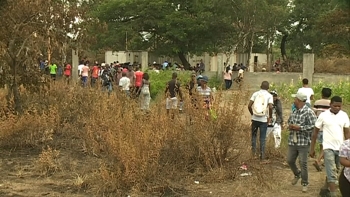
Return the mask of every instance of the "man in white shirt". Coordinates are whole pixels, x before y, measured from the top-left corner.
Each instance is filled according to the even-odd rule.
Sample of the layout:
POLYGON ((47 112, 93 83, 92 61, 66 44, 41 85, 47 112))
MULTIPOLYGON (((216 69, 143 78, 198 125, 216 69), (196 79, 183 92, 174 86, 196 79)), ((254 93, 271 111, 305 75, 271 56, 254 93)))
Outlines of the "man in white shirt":
POLYGON ((272 117, 273 101, 273 97, 268 91, 269 87, 269 83, 267 81, 263 81, 261 85, 261 90, 258 91, 253 94, 248 105, 248 109, 250 113, 252 116, 252 122, 251 126, 252 136, 251 140, 252 146, 252 151, 254 155, 256 152, 256 141, 258 129, 259 129, 260 133, 260 160, 264 160, 265 159, 264 155, 265 151, 265 145, 267 130, 268 123, 270 123, 272 117))
POLYGON ((322 129, 323 133, 323 140, 324 160, 327 177, 326 178, 326 184, 321 190, 320 194, 326 192, 330 191, 330 197, 337 197, 336 187, 336 183, 338 179, 337 170, 337 166, 339 166, 339 151, 340 147, 344 140, 344 135, 348 139, 350 138, 349 125, 349 118, 346 112, 341 110, 342 104, 342 98, 338 96, 331 97, 330 109, 325 111, 319 115, 315 125, 315 130, 312 136, 312 139, 310 151, 310 156, 314 158, 315 152, 315 144, 318 134, 322 129))
POLYGON ((311 107, 311 100, 315 99, 314 98, 314 93, 313 89, 309 87, 308 83, 308 79, 306 78, 305 77, 302 81, 303 85, 303 87, 298 89, 298 92, 297 93, 301 92, 302 93, 306 95, 307 95, 306 105, 309 107, 311 107))
POLYGON ((130 95, 130 80, 126 75, 128 74, 124 72, 122 72, 122 77, 119 81, 119 86, 124 93, 125 91, 126 96, 129 97, 130 95))
POLYGON ((84 66, 84 62, 83 61, 79 63, 81 64, 78 65, 78 76, 81 77, 82 69, 84 66))
POLYGON ((239 79, 243 79, 243 77, 244 71, 241 67, 238 72, 238 77, 239 79))

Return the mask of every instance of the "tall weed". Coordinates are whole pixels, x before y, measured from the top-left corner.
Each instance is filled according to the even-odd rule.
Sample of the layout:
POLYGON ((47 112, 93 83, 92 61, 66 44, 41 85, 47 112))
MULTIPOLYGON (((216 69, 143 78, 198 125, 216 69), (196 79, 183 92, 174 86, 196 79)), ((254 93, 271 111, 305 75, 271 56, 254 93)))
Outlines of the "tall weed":
MULTIPOLYGON (((154 101, 150 113, 144 113, 140 110, 137 100, 127 98, 120 92, 116 90, 110 95, 97 89, 74 87, 69 87, 60 82, 56 82, 50 89, 40 94, 34 94, 23 99, 25 106, 33 106, 26 108, 27 113, 20 117, 16 116, 6 118, 0 123, 3 128, 0 133, 2 137, 1 143, 11 146, 20 146, 28 145, 42 147, 50 144, 49 140, 40 140, 50 132, 52 141, 56 141, 63 137, 69 139, 76 138, 83 139, 80 145, 89 154, 101 158, 101 166, 93 166, 96 170, 94 175, 86 176, 85 182, 100 195, 110 193, 123 195, 130 191, 155 192, 164 192, 164 188, 173 187, 174 182, 179 182, 190 176, 200 177, 208 182, 235 179, 238 172, 238 168, 242 162, 251 160, 249 144, 249 126, 242 113, 246 106, 245 101, 248 97, 247 93, 241 92, 226 93, 222 96, 220 92, 215 95, 215 103, 213 107, 217 115, 217 119, 210 118, 208 121, 205 117, 206 110, 194 108, 188 95, 185 96, 185 106, 183 114, 177 114, 174 120, 167 116, 164 99, 160 97, 154 101), (233 99, 239 102, 231 102, 233 99)), ((260 167, 251 168, 260 177, 260 167)), ((51 150, 44 150, 40 157, 48 154, 51 150)))

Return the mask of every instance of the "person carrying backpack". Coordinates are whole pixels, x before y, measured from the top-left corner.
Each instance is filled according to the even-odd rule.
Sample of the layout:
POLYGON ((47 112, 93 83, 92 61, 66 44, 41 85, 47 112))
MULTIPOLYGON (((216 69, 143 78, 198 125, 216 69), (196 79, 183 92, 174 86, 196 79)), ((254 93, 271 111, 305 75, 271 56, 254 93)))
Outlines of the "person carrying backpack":
POLYGON ((273 97, 273 102, 272 119, 271 123, 268 125, 267 132, 267 136, 268 138, 270 134, 273 133, 275 144, 275 148, 279 148, 281 143, 281 134, 283 122, 282 108, 282 104, 279 98, 278 97, 277 91, 271 91, 270 93, 273 97))
POLYGON ((110 75, 110 71, 108 69, 104 69, 101 75, 102 85, 102 91, 106 91, 107 90, 109 95, 112 91, 112 77, 110 75))
POLYGON ((258 128, 260 131, 260 160, 264 160, 265 158, 265 145, 267 130, 268 123, 270 123, 272 118, 273 100, 273 96, 268 92, 269 86, 269 82, 265 81, 263 81, 260 87, 261 89, 253 94, 248 105, 248 109, 252 117, 251 131, 252 133, 251 139, 252 147, 252 151, 255 156, 256 152, 256 142, 258 128))

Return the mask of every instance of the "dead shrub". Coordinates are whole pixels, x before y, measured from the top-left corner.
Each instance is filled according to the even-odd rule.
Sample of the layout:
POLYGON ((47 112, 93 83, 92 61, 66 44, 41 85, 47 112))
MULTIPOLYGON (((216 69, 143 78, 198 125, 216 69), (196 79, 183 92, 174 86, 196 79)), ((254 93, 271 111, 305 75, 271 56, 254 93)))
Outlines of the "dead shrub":
POLYGON ((55 122, 56 122, 55 110, 51 110, 46 114, 27 113, 22 116, 18 116, 12 115, 8 116, 4 121, 0 121, 0 126, 2 129, 0 133, 1 146, 6 147, 10 147, 14 148, 19 147, 36 147, 43 144, 50 142, 53 138, 54 131, 56 128, 55 122))
MULTIPOLYGON (((137 191, 161 195, 172 190, 179 193, 184 191, 180 183, 187 177, 195 177, 206 182, 214 182, 228 180, 236 180, 240 173, 239 168, 243 162, 252 163, 252 172, 254 176, 254 182, 261 184, 262 180, 269 180, 270 173, 266 173, 263 166, 257 165, 258 161, 252 159, 250 152, 250 120, 243 118, 249 96, 247 92, 217 93, 214 108, 218 118, 205 120, 205 110, 193 108, 189 98, 185 97, 185 113, 177 114, 174 120, 166 115, 165 102, 162 94, 153 101, 150 114, 140 112, 138 101, 128 99, 118 91, 109 96, 97 89, 74 87, 68 88, 65 84, 57 82, 45 95, 45 100, 36 101, 43 95, 35 95, 31 98, 27 97, 26 102, 35 102, 34 106, 30 111, 30 115, 10 118, 0 123, 5 129, 1 131, 2 142, 10 140, 6 143, 15 145, 28 144, 38 145, 46 131, 53 131, 54 142, 61 138, 69 139, 72 144, 72 139, 82 139, 81 144, 77 144, 73 147, 84 147, 84 152, 98 157, 101 161, 100 166, 92 166, 96 169, 91 176, 77 177, 75 185, 78 189, 87 185, 99 195, 105 195, 112 194, 116 196, 124 195, 131 191, 137 191), (11 140, 16 135, 16 140, 11 140)), ((45 174, 51 174, 60 169, 60 164, 58 159, 59 151, 48 147, 39 155, 38 168, 45 174)), ((47 140, 40 143, 45 145, 50 144, 47 140)), ((65 148, 71 146, 66 143, 65 148)))
POLYGON ((48 176, 53 174, 57 171, 60 170, 60 163, 58 159, 60 152, 60 151, 53 149, 49 146, 47 146, 47 148, 42 150, 42 151, 39 155, 39 159, 37 160, 36 165, 37 169, 42 173, 42 175, 48 176))

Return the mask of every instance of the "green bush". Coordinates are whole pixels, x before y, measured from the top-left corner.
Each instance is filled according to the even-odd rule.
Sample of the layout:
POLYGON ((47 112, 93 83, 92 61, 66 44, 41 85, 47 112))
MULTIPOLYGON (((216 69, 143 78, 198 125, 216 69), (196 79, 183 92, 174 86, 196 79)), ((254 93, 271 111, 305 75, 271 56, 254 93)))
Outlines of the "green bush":
MULTIPOLYGON (((151 97, 154 99, 164 93, 166 85, 167 82, 171 80, 173 71, 161 71, 158 73, 154 71, 148 69, 147 73, 149 74, 151 83, 151 97)), ((192 71, 176 71, 178 75, 178 80, 181 84, 182 88, 183 91, 185 89, 184 88, 189 82, 191 78, 191 75, 192 71)), ((209 87, 214 88, 214 87, 218 90, 220 90, 222 86, 223 82, 221 77, 217 75, 214 76, 210 77, 209 78, 209 87)))
POLYGON ((224 88, 223 83, 224 85, 222 77, 217 74, 216 75, 210 78, 209 79, 209 87, 214 88, 214 87, 218 90, 220 90, 224 88))

